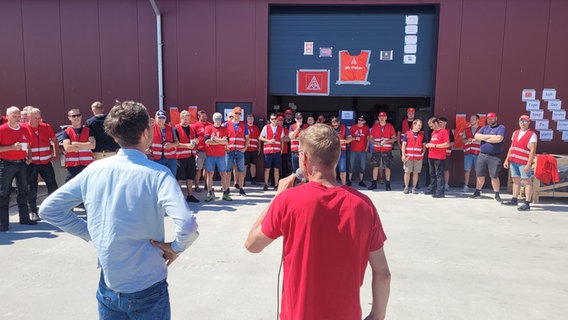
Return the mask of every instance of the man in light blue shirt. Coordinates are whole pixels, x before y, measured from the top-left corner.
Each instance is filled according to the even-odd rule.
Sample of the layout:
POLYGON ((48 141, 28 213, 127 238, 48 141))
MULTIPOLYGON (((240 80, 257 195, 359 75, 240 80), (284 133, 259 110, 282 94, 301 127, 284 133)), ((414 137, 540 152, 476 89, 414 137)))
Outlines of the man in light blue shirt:
POLYGON ((117 140, 121 148, 116 155, 92 163, 80 174, 53 193, 42 203, 39 213, 41 218, 67 232, 93 243, 97 252, 101 275, 97 296, 100 318, 125 319, 133 317, 140 319, 170 319, 170 307, 167 286, 167 267, 199 236, 196 220, 185 200, 175 178, 167 167, 147 159, 144 151, 151 145, 153 132, 149 124, 150 119, 147 110, 142 104, 131 101, 117 103, 108 114, 104 124, 106 131, 117 140), (175 241, 164 243, 164 215, 171 217, 176 225, 175 241), (75 215, 72 209, 82 202, 85 206, 88 220, 84 221, 75 215))

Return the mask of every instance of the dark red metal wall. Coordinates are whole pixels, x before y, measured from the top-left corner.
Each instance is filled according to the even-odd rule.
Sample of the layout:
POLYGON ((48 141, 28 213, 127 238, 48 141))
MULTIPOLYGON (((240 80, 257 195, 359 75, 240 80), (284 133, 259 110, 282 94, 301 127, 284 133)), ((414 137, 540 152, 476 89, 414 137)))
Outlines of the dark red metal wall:
MULTIPOLYGON (((100 99, 109 106, 114 100, 134 99, 142 102, 153 111, 158 107, 156 35, 155 16, 148 0, 83 1, 65 0, 5 0, 0 3, 0 62, 0 107, 34 105, 42 109, 44 117, 54 125, 67 122, 65 114, 69 108, 78 107, 88 114, 91 101, 100 99)), ((568 46, 562 33, 568 28, 568 0, 437 0, 431 1, 407 0, 407 4, 438 3, 440 12, 439 24, 438 57, 436 67, 435 114, 451 117, 457 113, 486 113, 495 110, 511 133, 525 107, 520 98, 522 89, 533 88, 540 94, 543 88, 557 88, 560 100, 568 95, 568 64, 565 58, 568 46)), ((400 4, 402 1, 322 0, 279 1, 275 0, 157 0, 163 16, 165 106, 180 106, 197 105, 211 112, 216 102, 251 101, 255 113, 264 115, 266 111, 268 50, 268 17, 270 4, 400 4)), ((566 153, 566 143, 559 143, 559 132, 555 131, 555 142, 539 142, 539 151, 566 153)))

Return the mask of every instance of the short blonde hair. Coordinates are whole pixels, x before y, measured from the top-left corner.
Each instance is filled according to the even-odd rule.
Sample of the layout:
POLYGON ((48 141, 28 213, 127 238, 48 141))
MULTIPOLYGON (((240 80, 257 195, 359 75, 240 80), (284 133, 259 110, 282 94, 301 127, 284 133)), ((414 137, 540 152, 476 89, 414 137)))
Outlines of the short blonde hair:
POLYGON ((304 152, 308 154, 310 161, 316 169, 317 171, 334 169, 336 166, 340 157, 341 151, 340 139, 336 131, 330 126, 321 123, 319 124, 315 124, 302 131, 302 133, 299 138, 299 143, 304 152))
POLYGON ((15 106, 10 106, 12 107, 7 108, 6 112, 6 116, 8 116, 17 111, 18 112, 20 112, 20 109, 19 108, 15 106))
POLYGON ((92 103, 91 108, 92 109, 103 109, 103 105, 100 101, 96 101, 92 103))
POLYGON ((180 118, 183 117, 189 116, 190 115, 189 111, 185 110, 184 110, 180 112, 180 118))

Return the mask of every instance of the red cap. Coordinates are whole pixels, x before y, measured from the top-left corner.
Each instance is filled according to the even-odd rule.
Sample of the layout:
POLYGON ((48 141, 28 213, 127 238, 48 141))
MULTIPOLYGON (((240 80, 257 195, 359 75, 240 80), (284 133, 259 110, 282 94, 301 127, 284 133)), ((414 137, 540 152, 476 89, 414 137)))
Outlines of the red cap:
POLYGON ((380 112, 378 116, 381 117, 387 117, 387 114, 384 112, 380 112))
POLYGON ((495 118, 497 117, 496 113, 492 112, 491 112, 487 114, 486 118, 495 118))
POLYGON ((519 119, 520 120, 524 120, 522 119, 529 121, 530 121, 530 119, 529 115, 521 115, 519 119))
POLYGON ((280 120, 284 120, 284 117, 282 115, 278 115, 277 120, 279 121, 280 120))
POLYGON ((413 112, 414 114, 415 110, 415 109, 411 107, 412 108, 408 108, 407 111, 408 112, 413 112))
POLYGON ((292 109, 286 109, 285 112, 285 114, 293 114, 293 113, 292 109))
POLYGON ((235 106, 233 110, 233 112, 240 113, 242 113, 242 110, 240 106, 235 106))

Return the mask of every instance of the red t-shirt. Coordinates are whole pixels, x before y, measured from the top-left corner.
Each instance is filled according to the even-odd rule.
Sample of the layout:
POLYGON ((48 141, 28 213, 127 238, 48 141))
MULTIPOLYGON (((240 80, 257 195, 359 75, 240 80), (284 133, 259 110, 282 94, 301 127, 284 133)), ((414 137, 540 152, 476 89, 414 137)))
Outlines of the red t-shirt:
POLYGON ((203 123, 200 121, 194 122, 191 126, 196 132, 198 136, 198 142, 197 149, 200 151, 205 151, 206 147, 206 145, 204 140, 205 132, 205 128, 212 125, 213 124, 209 122, 203 123))
MULTIPOLYGON (((222 126, 217 128, 212 125, 205 128, 205 136, 210 137, 215 136, 216 139, 226 137, 228 137, 227 128, 222 126)), ((225 156, 225 149, 226 145, 221 144, 213 145, 206 145, 206 156, 214 156, 218 157, 221 156, 225 156)))
MULTIPOLYGON (((442 144, 448 142, 449 142, 449 137, 448 133, 446 129, 441 129, 432 132, 431 136, 430 143, 438 144, 442 144)), ((446 148, 428 148, 428 158, 432 159, 445 160, 446 158, 446 148)))
MULTIPOLYGON (((7 146, 12 145, 17 142, 23 143, 27 143, 30 149, 30 145, 31 138, 27 129, 19 125, 18 129, 14 129, 9 126, 7 122, 6 124, 0 125, 0 146, 7 146)), ((25 160, 27 157, 27 151, 21 150, 9 150, 11 151, 0 152, 0 159, 11 160, 25 160)))
POLYGON ((356 190, 345 186, 329 188, 314 182, 309 183, 284 191, 273 200, 262 223, 262 233, 272 239, 283 236, 284 273, 281 320, 298 319, 309 320, 334 319, 361 319, 360 290, 368 262, 369 252, 382 248, 386 238, 376 209, 369 198, 356 190))
POLYGON ((368 126, 364 124, 361 128, 360 126, 356 125, 351 126, 350 131, 350 133, 353 139, 350 145, 350 147, 351 151, 358 152, 366 151, 367 142, 367 138, 369 135, 369 128, 368 126), (355 140, 356 137, 360 137, 360 140, 358 141, 355 140))

